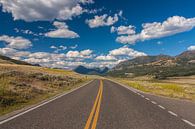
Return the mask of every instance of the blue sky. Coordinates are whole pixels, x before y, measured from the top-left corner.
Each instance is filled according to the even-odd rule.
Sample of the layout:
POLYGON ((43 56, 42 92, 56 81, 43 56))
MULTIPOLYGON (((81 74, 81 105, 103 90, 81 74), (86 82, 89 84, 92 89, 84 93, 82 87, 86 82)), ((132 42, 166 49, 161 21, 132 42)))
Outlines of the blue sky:
POLYGON ((84 65, 90 67, 102 67, 106 66, 111 67, 122 61, 140 56, 162 54, 166 54, 174 56, 186 50, 195 50, 195 7, 194 9, 195 1, 191 0, 186 1, 182 0, 119 0, 106 1, 100 0, 46 0, 18 0, 12 1, 4 0, 0 0, 0 54, 8 56, 12 58, 26 61, 30 63, 39 64, 46 67, 73 68, 79 65, 84 65))

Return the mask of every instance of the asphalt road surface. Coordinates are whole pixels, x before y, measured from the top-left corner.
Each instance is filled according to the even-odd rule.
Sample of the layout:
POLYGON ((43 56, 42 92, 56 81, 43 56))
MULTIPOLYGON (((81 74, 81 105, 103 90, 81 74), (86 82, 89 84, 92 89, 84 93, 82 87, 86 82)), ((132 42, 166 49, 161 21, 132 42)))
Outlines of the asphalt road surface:
POLYGON ((0 123, 0 129, 194 129, 195 125, 191 122, 181 117, 173 112, 158 104, 154 101, 150 100, 140 93, 134 92, 123 87, 113 82, 106 80, 95 80, 85 86, 78 89, 53 101, 46 104, 28 112, 20 115, 20 114, 9 120, 0 123))

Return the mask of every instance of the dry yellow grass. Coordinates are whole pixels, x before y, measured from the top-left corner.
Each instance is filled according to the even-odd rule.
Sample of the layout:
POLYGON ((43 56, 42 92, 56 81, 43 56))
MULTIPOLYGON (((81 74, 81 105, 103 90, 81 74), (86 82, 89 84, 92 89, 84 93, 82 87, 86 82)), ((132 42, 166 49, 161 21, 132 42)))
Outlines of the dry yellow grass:
POLYGON ((31 66, 24 65, 6 64, 0 64, 0 115, 2 115, 17 109, 33 104, 50 97, 60 93, 77 87, 83 83, 84 83, 94 78, 92 78, 81 75, 69 70, 64 70, 47 68, 31 66))
POLYGON ((139 90, 157 95, 158 95, 175 98, 184 99, 195 101, 195 86, 193 85, 188 81, 187 81, 180 83, 174 82, 176 81, 171 79, 165 80, 156 80, 146 77, 142 77, 138 78, 115 78, 113 79, 119 82, 127 85, 139 90))

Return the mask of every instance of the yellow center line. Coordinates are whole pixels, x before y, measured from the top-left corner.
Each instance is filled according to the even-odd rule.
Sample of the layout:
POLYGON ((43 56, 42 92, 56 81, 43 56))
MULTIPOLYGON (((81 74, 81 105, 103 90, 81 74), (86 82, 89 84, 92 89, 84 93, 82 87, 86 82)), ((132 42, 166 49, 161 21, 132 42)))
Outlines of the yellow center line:
POLYGON ((90 127, 91 122, 94 115, 94 118, 92 125, 92 128, 90 129, 95 129, 97 124, 98 117, 99 115, 101 102, 103 90, 103 82, 104 81, 100 80, 100 84, 98 93, 94 104, 88 119, 84 129, 89 129, 90 127), (95 112, 95 117, 94 114, 95 112))
POLYGON ((95 129, 96 127, 99 115, 101 102, 102 98, 103 88, 103 83, 101 79, 100 86, 101 90, 101 94, 99 100, 96 111, 94 118, 94 120, 92 124, 92 128, 90 129, 95 129))

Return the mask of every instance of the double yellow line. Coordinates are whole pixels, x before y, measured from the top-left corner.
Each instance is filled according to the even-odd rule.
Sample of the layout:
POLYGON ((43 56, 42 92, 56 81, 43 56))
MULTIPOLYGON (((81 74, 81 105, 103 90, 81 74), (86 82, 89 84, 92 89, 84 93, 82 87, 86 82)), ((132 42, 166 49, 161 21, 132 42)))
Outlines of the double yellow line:
POLYGON ((90 127, 91 124, 91 129, 96 129, 96 127, 99 115, 101 102, 102 98, 103 90, 103 82, 104 81, 100 80, 100 84, 98 93, 96 97, 95 102, 92 109, 87 121, 87 122, 84 129, 89 129, 90 127), (95 112, 95 116, 94 114, 95 112), (91 123, 92 121, 92 125, 91 123))

